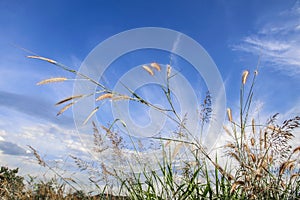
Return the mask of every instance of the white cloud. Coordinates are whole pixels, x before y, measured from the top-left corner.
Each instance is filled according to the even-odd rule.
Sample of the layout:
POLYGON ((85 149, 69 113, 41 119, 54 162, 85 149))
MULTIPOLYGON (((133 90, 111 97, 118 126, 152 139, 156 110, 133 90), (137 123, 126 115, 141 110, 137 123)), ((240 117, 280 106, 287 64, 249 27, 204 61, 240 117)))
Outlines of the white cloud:
POLYGON ((288 50, 291 46, 290 44, 286 42, 282 42, 274 40, 275 41, 260 39, 257 37, 246 37, 244 40, 244 42, 248 43, 249 45, 258 46, 266 50, 271 51, 279 51, 283 52, 288 50))
POLYGON ((287 73, 288 75, 292 76, 295 74, 300 75, 300 11, 300 1, 297 1, 293 8, 285 11, 272 17, 275 20, 267 22, 261 27, 259 29, 257 34, 253 34, 243 38, 241 43, 233 46, 233 50, 237 50, 261 56, 261 61, 269 65, 273 65, 275 69, 280 70, 287 73))
POLYGON ((0 136, 6 136, 7 134, 5 130, 0 130, 0 136))

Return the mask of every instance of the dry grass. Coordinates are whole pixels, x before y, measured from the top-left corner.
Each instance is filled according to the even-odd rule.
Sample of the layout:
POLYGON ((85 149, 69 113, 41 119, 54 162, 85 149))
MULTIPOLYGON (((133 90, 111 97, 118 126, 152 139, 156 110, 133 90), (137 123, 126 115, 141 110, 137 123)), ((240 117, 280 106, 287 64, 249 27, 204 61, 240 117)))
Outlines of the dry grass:
MULTIPOLYGON (((241 104, 240 121, 233 121, 230 108, 227 111, 229 121, 231 125, 231 131, 225 127, 225 131, 230 135, 232 141, 225 145, 227 149, 227 155, 235 160, 236 165, 234 182, 231 188, 231 192, 236 192, 248 199, 259 199, 267 197, 273 199, 288 198, 293 198, 299 194, 299 179, 295 180, 300 168, 300 161, 297 147, 292 151, 290 143, 294 136, 292 132, 300 126, 300 117, 296 117, 286 120, 280 125, 277 122, 278 113, 272 116, 264 125, 256 124, 254 118, 248 123, 248 111, 243 114, 243 108, 249 108, 252 100, 253 92, 253 82, 248 95, 246 98, 241 98, 241 104)), ((249 72, 245 71, 242 77, 242 83, 241 94, 244 95, 244 86, 249 72)), ((256 77, 258 73, 256 71, 253 76, 256 77)))
POLYGON ((159 64, 155 62, 154 62, 149 65, 158 71, 161 71, 161 68, 159 64))
POLYGON ((58 82, 62 82, 68 79, 64 77, 56 77, 54 78, 46 79, 41 81, 36 84, 38 85, 42 85, 52 83, 58 82))
POLYGON ((27 56, 28 58, 37 59, 41 60, 46 61, 52 64, 57 64, 57 62, 51 59, 39 56, 27 56))
POLYGON ((60 110, 59 111, 57 114, 57 116, 61 115, 63 113, 74 105, 74 102, 72 102, 66 105, 60 110))
POLYGON ((249 71, 247 70, 245 70, 242 75, 242 84, 245 85, 249 74, 249 71))
POLYGON ((100 95, 97 99, 96 97, 96 101, 99 101, 105 99, 112 98, 114 95, 110 93, 108 93, 100 95))
POLYGON ((65 103, 74 99, 80 98, 84 96, 82 95, 74 95, 76 96, 71 96, 64 99, 56 103, 55 105, 59 105, 65 103))
POLYGON ((152 77, 154 74, 153 70, 148 66, 146 65, 144 65, 142 66, 144 70, 148 72, 152 77))
MULTIPOLYGON (((273 115, 265 124, 257 124, 255 119, 249 119, 249 113, 251 106, 255 81, 258 73, 255 69, 250 87, 246 87, 250 74, 249 70, 244 71, 241 78, 240 101, 239 116, 237 120, 233 119, 232 109, 228 108, 227 112, 229 127, 224 127, 225 132, 231 137, 231 141, 227 143, 224 147, 228 160, 232 160, 235 164, 233 169, 228 169, 226 165, 222 167, 218 162, 218 158, 212 159, 200 142, 184 140, 191 135, 185 126, 187 118, 179 116, 173 105, 169 83, 171 76, 171 66, 167 64, 167 85, 162 88, 171 107, 170 109, 160 109, 129 89, 133 97, 115 93, 87 76, 80 74, 85 79, 92 82, 102 89, 102 95, 96 98, 96 101, 107 99, 118 100, 131 100, 139 102, 146 106, 151 107, 166 114, 171 113, 173 120, 179 128, 173 132, 178 135, 178 139, 172 139, 159 137, 153 138, 163 141, 161 148, 164 159, 159 165, 160 170, 147 170, 152 167, 147 166, 143 172, 137 173, 133 171, 126 173, 107 166, 104 162, 89 162, 77 157, 73 158, 79 169, 87 171, 91 174, 90 181, 96 185, 103 181, 107 184, 106 192, 112 194, 109 189, 117 182, 121 193, 125 193, 130 199, 294 199, 300 196, 299 156, 300 148, 291 149, 290 142, 293 138, 293 131, 300 126, 300 117, 296 116, 281 123, 277 123, 278 114, 273 115), (184 147, 194 159, 179 164, 172 163, 184 147), (207 165, 212 165, 214 170, 209 170, 207 165)), ((119 163, 126 164, 126 157, 123 153, 124 141, 119 132, 114 130, 114 125, 118 119, 108 126, 99 125, 99 129, 93 122, 94 147, 92 150, 100 156, 109 149, 113 149, 114 157, 119 163)), ((200 109, 200 121, 204 127, 211 119, 211 97, 208 92, 200 109)), ((88 95, 71 96, 57 103, 57 105, 72 101, 60 110, 58 114, 61 114, 76 103, 80 99, 88 95)), ((141 67, 153 77, 154 71, 161 72, 161 66, 154 61, 150 66, 145 65, 141 67)), ((72 73, 78 74, 77 72, 66 67, 51 59, 38 56, 29 56, 33 58, 43 60, 56 65, 72 73)), ((143 143, 131 141, 138 156, 137 146, 142 149, 143 143)), ((39 163, 47 168, 47 165, 35 151, 33 151, 39 163)), ((98 105, 86 118, 84 125, 99 109, 98 105)), ((141 163, 140 157, 136 156, 137 163, 144 167, 141 163)))

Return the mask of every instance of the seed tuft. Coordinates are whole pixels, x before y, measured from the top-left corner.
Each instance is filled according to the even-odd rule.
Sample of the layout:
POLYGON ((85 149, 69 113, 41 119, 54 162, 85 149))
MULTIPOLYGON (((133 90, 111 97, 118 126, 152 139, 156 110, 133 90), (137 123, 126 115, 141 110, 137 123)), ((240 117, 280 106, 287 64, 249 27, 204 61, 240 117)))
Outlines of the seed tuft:
POLYGON ((249 76, 249 71, 247 70, 245 70, 242 75, 242 83, 244 86, 247 80, 248 74, 249 76))
POLYGON ((113 94, 111 93, 107 93, 100 95, 97 99, 96 97, 96 101, 99 101, 105 99, 114 97, 113 96, 113 94))
POLYGON ((143 67, 145 71, 147 71, 152 77, 154 74, 154 73, 152 69, 148 66, 146 65, 141 66, 143 67))
POLYGON ((151 63, 150 66, 154 68, 158 71, 161 71, 161 68, 159 64, 155 62, 151 63))
POLYGON ((231 123, 232 121, 232 116, 231 109, 229 108, 227 108, 227 113, 228 119, 231 123))
POLYGON ((57 64, 57 62, 51 59, 39 56, 26 56, 29 58, 37 59, 46 61, 52 64, 57 64))
POLYGON ((57 78, 52 78, 43 80, 37 83, 37 85, 42 85, 55 82, 62 82, 68 79, 64 77, 55 77, 57 78))

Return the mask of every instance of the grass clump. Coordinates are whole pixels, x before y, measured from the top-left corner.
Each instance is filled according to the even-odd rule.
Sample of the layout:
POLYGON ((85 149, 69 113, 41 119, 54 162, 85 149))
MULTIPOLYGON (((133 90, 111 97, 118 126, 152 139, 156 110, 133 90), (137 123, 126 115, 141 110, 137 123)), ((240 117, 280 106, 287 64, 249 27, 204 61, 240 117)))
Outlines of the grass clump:
POLYGON ((290 142, 294 136, 293 131, 300 126, 300 118, 299 116, 286 120, 281 124, 277 123, 278 112, 275 114, 263 125, 255 123, 255 119, 248 120, 253 94, 253 88, 257 74, 256 70, 247 96, 245 93, 245 85, 249 71, 244 71, 242 78, 242 83, 240 91, 240 112, 239 121, 235 122, 232 118, 231 110, 227 109, 228 119, 232 130, 225 127, 224 128, 231 138, 231 141, 225 145, 227 151, 227 155, 234 160, 235 165, 234 174, 234 179, 231 188, 231 192, 237 194, 239 198, 254 199, 294 199, 298 197, 300 193, 299 176, 300 169, 299 160, 299 146, 293 150, 290 142))

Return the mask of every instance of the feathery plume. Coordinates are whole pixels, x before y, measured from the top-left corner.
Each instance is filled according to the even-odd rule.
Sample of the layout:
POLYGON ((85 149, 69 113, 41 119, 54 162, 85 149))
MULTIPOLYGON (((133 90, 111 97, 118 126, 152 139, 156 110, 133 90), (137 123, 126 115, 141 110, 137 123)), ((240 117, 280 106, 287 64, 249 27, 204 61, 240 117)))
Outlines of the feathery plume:
POLYGON ((97 99, 96 97, 96 101, 99 101, 105 99, 114 97, 113 96, 113 94, 111 93, 107 93, 100 95, 97 99))
POLYGON ((299 152, 300 152, 300 146, 296 147, 293 151, 293 154, 299 152))
POLYGON ((154 74, 153 70, 146 65, 141 66, 145 69, 143 70, 146 70, 152 77, 154 74))
POLYGON ((57 78, 52 78, 43 80, 37 83, 37 85, 41 85, 55 82, 62 82, 68 79, 64 77, 55 77, 57 78))
POLYGON ((71 100, 74 99, 83 97, 83 95, 77 95, 69 97, 68 97, 60 101, 55 104, 56 106, 62 104, 71 100))
POLYGON ((51 59, 39 56, 27 56, 27 58, 30 58, 42 60, 46 61, 52 64, 57 64, 57 62, 51 59))
POLYGON ((178 143, 180 144, 176 144, 172 155, 172 160, 174 160, 174 159, 179 152, 183 145, 183 143, 178 143))
POLYGON ((242 75, 242 83, 244 86, 247 80, 248 74, 249 76, 249 71, 247 70, 245 70, 242 75))
POLYGON ((150 66, 154 68, 158 71, 161 71, 161 68, 159 64, 155 62, 151 63, 150 66))
POLYGON ((292 166, 296 160, 289 160, 281 164, 279 171, 279 175, 282 175, 285 171, 285 170, 290 168, 291 164, 292 166))
POLYGON ((126 100, 130 99, 130 97, 126 95, 119 95, 117 96, 113 96, 112 99, 113 101, 122 100, 126 100))
POLYGON ((35 157, 38 161, 38 164, 44 167, 46 167, 46 163, 45 162, 40 156, 37 152, 32 146, 28 145, 28 147, 32 150, 35 157))
POLYGON ((60 115, 68 109, 75 103, 73 102, 71 103, 70 103, 63 107, 57 114, 57 116, 60 115))
POLYGON ((236 181, 232 186, 230 192, 231 193, 233 193, 238 186, 243 186, 245 183, 242 181, 236 181))
POLYGON ((255 144, 255 139, 252 137, 250 141, 251 141, 251 145, 254 146, 255 144))
POLYGON ((231 109, 229 108, 227 108, 227 113, 228 119, 231 123, 232 121, 232 116, 231 109))

